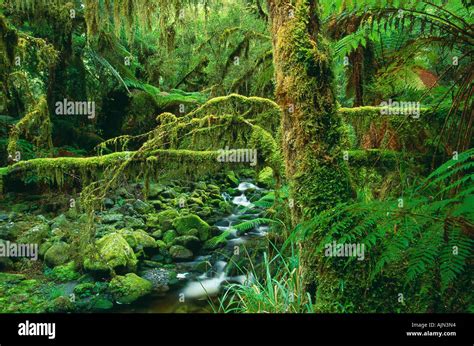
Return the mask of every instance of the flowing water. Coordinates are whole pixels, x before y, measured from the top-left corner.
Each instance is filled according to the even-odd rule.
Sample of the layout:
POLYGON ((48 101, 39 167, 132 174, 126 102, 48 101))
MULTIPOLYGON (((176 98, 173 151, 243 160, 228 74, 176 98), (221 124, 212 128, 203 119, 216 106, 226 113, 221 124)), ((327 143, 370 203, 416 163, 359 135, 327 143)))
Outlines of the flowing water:
POLYGON ((214 224, 222 232, 231 231, 225 247, 196 257, 192 261, 176 263, 178 272, 177 277, 180 283, 177 287, 162 294, 158 294, 147 297, 129 306, 122 306, 118 308, 118 312, 161 313, 200 312, 212 312, 210 302, 215 302, 226 283, 239 283, 243 284, 251 282, 253 278, 252 273, 244 273, 242 269, 237 275, 228 275, 229 260, 235 252, 236 246, 240 249, 245 248, 247 252, 241 251, 242 257, 254 248, 255 244, 265 239, 269 226, 261 225, 246 232, 237 232, 232 226, 257 217, 262 211, 249 201, 250 195, 256 191, 264 192, 264 190, 250 182, 241 182, 237 188, 240 195, 232 197, 226 193, 222 194, 224 199, 231 202, 234 206, 232 213, 214 224), (204 273, 200 273, 194 269, 200 266, 204 262, 211 267, 204 273))

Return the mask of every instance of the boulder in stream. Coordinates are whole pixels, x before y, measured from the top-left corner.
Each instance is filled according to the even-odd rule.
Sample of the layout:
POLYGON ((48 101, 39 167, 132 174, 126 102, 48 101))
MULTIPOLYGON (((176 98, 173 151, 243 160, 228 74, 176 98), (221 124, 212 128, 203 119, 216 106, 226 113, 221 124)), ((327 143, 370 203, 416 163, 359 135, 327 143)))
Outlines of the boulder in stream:
POLYGON ((179 217, 174 220, 173 225, 175 226, 176 230, 179 235, 188 235, 189 231, 195 228, 198 232, 199 239, 202 241, 206 241, 210 235, 210 227, 208 223, 203 220, 198 216, 193 214, 188 215, 179 217))
POLYGON ((117 276, 111 280, 109 287, 110 291, 117 302, 123 304, 129 304, 146 295, 151 293, 153 287, 151 282, 147 280, 140 277, 133 273, 129 273, 124 276, 117 276))
POLYGON ((192 258, 193 256, 193 252, 183 246, 179 245, 173 245, 169 250, 170 254, 174 259, 181 260, 188 260, 192 258))
POLYGON ((112 268, 117 270, 130 271, 135 271, 137 260, 133 250, 124 238, 119 233, 115 232, 104 236, 96 242, 95 250, 93 246, 84 260, 84 269, 91 271, 95 271, 108 272, 112 268))

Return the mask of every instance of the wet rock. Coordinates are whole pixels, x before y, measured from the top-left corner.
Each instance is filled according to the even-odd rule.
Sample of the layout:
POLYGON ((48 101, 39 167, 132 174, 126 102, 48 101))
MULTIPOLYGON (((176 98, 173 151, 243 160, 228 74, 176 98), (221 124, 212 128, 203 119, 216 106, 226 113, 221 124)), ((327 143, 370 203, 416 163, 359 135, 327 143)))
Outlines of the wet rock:
POLYGON ((169 290, 170 278, 170 273, 168 270, 161 268, 155 268, 151 269, 147 269, 141 273, 141 277, 151 282, 153 290, 161 293, 169 290))
POLYGON ((71 250, 70 245, 64 242, 59 242, 53 244, 46 252, 44 256, 44 260, 46 264, 50 267, 55 267, 64 264, 69 261, 70 255, 71 250))
POLYGON ((124 217, 122 214, 106 214, 101 217, 101 223, 106 224, 112 224, 118 222, 123 221, 124 217))
POLYGON ((174 220, 173 225, 175 226, 176 230, 179 235, 188 235, 189 230, 194 229, 198 230, 199 238, 202 242, 208 239, 210 234, 210 226, 198 216, 193 214, 184 216, 179 217, 174 220))
POLYGON ((174 241, 175 244, 184 246, 192 251, 196 251, 201 247, 201 243, 200 239, 195 236, 185 235, 176 238, 174 241))
POLYGON ((151 293, 153 286, 151 282, 145 279, 140 277, 133 273, 129 273, 124 276, 117 276, 111 280, 109 287, 111 293, 116 301, 122 304, 129 304, 146 295, 151 293))
POLYGON ((150 211, 153 210, 153 207, 147 203, 144 202, 139 199, 138 199, 134 202, 133 207, 137 212, 141 214, 145 214, 150 211))
POLYGON ((183 246, 179 245, 173 245, 169 250, 170 255, 173 259, 182 260, 188 260, 192 258, 193 256, 193 252, 183 246))
POLYGON ((158 197, 165 189, 165 187, 163 185, 159 184, 155 184, 151 183, 149 189, 148 194, 148 198, 152 199, 158 197))
POLYGON ((133 250, 124 238, 119 233, 115 232, 103 237, 97 241, 95 250, 93 246, 84 261, 84 267, 86 270, 95 271, 108 272, 110 267, 119 271, 135 271, 137 260, 133 250))
POLYGON ((166 250, 167 248, 167 244, 162 240, 158 240, 156 241, 157 247, 161 250, 166 250))
POLYGON ((152 237, 155 239, 161 239, 163 235, 163 231, 159 229, 157 230, 152 233, 152 237))
POLYGON ((145 228, 145 224, 143 220, 140 218, 129 216, 125 216, 124 221, 126 227, 133 228, 145 228))
POLYGON ((172 225, 174 220, 178 217, 179 217, 179 213, 174 209, 168 209, 152 216, 150 215, 148 219, 150 223, 148 224, 160 227, 162 230, 166 231, 173 228, 172 225))
POLYGON ((145 249, 156 248, 157 246, 155 239, 142 230, 137 230, 123 229, 118 232, 127 242, 135 252, 145 249))
POLYGON ((41 244, 47 239, 50 233, 50 229, 48 225, 43 223, 36 225, 29 229, 25 232, 20 235, 17 240, 18 243, 41 244))

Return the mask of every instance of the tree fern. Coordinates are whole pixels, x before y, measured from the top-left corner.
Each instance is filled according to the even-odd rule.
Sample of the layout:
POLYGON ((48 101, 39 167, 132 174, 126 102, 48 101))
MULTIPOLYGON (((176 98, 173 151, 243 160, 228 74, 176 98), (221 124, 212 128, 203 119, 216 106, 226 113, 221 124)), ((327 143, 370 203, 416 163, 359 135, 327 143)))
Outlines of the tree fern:
POLYGON ((457 287, 453 292, 467 293, 468 287, 459 288, 461 275, 472 276, 472 266, 467 265, 473 261, 474 230, 473 215, 474 198, 473 189, 469 183, 473 177, 472 164, 473 149, 459 154, 457 160, 451 160, 441 166, 419 185, 405 192, 402 205, 396 200, 363 202, 340 206, 322 213, 297 228, 295 232, 301 241, 316 241, 314 255, 320 257, 325 269, 319 273, 323 278, 329 267, 334 269, 339 277, 346 281, 362 279, 354 276, 362 264, 354 258, 345 259, 330 257, 323 258, 324 245, 335 241, 340 244, 349 243, 363 244, 369 255, 365 267, 368 272, 368 287, 373 290, 378 285, 383 285, 387 278, 395 276, 401 291, 421 297, 432 297, 426 301, 434 301, 437 296, 445 297, 446 292, 457 287))

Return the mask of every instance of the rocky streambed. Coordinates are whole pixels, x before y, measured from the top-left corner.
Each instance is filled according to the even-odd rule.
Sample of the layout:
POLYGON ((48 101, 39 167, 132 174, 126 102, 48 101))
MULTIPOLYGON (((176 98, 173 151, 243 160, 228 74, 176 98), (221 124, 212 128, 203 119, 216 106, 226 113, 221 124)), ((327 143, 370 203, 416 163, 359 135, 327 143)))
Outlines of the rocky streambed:
POLYGON ((35 261, 27 258, 0 258, 0 312, 39 312, 48 311, 85 312, 105 311, 122 312, 191 312, 212 311, 212 302, 229 282, 245 283, 253 279, 248 270, 250 261, 258 260, 269 226, 260 224, 236 229, 232 227, 261 216, 264 211, 252 204, 266 194, 271 183, 260 176, 231 172, 210 181, 194 182, 175 181, 164 184, 152 184, 145 199, 141 183, 121 187, 103 201, 104 208, 95 215, 95 245, 86 251, 76 252, 88 218, 79 213, 77 206, 71 207, 71 195, 51 195, 51 199, 41 199, 31 195, 7 196, 7 204, 12 205, 12 197, 17 203, 9 210, 0 209, 0 242, 9 242, 38 245, 39 258, 35 261))

